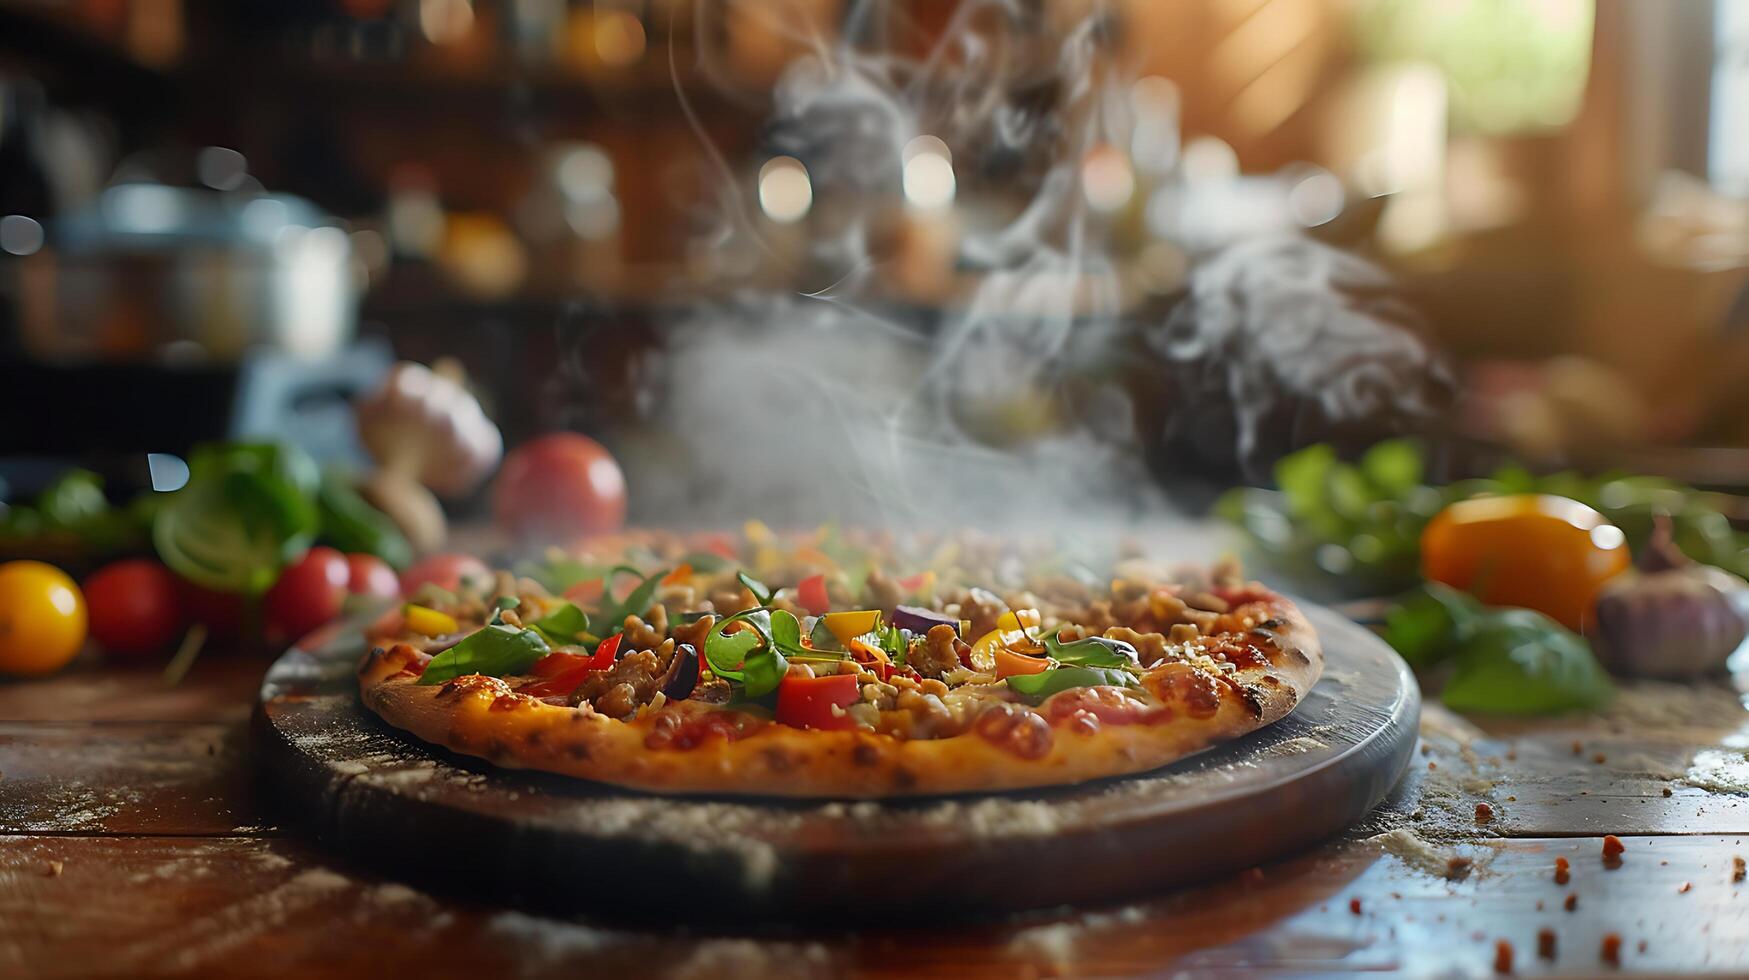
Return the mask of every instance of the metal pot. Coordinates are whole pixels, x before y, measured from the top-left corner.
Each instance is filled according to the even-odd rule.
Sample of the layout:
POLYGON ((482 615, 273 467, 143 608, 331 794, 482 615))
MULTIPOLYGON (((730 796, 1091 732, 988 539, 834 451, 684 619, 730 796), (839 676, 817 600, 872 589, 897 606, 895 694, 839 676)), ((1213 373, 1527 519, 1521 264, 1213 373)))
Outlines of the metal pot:
POLYGON ((106 189, 91 206, 57 219, 49 226, 49 245, 19 263, 21 340, 29 356, 48 361, 236 360, 252 348, 267 347, 307 357, 329 356, 349 341, 355 330, 360 280, 347 233, 307 200, 287 195, 228 193, 150 183, 122 183, 106 189))

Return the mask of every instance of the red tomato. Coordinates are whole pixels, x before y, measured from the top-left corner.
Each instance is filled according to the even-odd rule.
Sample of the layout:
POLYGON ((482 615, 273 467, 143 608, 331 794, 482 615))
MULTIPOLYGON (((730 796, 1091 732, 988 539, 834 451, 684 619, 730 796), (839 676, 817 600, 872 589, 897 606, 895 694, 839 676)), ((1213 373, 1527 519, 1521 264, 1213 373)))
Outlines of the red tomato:
POLYGON ((178 591, 177 580, 161 563, 146 559, 129 559, 109 564, 90 575, 83 584, 88 610, 90 635, 111 652, 137 654, 163 650, 181 635, 186 621, 184 604, 178 591))
POLYGON ((830 604, 823 575, 816 574, 799 581, 797 588, 797 601, 811 614, 818 616, 830 612, 830 604))
POLYGON ((244 601, 239 594, 221 592, 178 578, 177 584, 183 606, 192 621, 206 625, 210 636, 220 639, 234 639, 240 636, 243 617, 244 601))
POLYGON ((860 689, 854 674, 837 674, 818 678, 786 676, 779 686, 775 716, 776 721, 793 727, 830 730, 854 727, 854 722, 847 714, 833 712, 833 707, 846 708, 857 703, 860 698, 860 689))
POLYGON ((1628 569, 1630 558, 1623 533, 1597 511, 1578 501, 1550 495, 1517 495, 1471 499, 1451 504, 1432 519, 1421 536, 1422 570, 1424 577, 1472 592, 1486 604, 1521 607, 1539 610, 1577 632, 1589 624, 1596 597, 1606 581, 1628 569))
POLYGON ((393 569, 380 558, 369 554, 358 553, 346 555, 349 572, 348 589, 350 594, 389 598, 397 597, 401 594, 399 581, 393 569))
POLYGON ((622 470, 605 448, 590 438, 573 433, 554 433, 529 441, 508 454, 493 489, 493 509, 498 525, 517 539, 565 543, 586 535, 616 530, 624 524, 626 513, 626 485, 622 470))
POLYGON ((428 557, 417 562, 402 573, 399 581, 402 595, 410 596, 425 584, 430 583, 451 592, 458 591, 464 582, 475 583, 486 583, 492 579, 491 569, 478 559, 471 556, 459 554, 441 554, 428 557))
POLYGON ((265 622, 269 637, 295 641, 338 616, 348 591, 350 569, 345 555, 330 547, 316 547, 282 571, 279 579, 264 597, 265 622))

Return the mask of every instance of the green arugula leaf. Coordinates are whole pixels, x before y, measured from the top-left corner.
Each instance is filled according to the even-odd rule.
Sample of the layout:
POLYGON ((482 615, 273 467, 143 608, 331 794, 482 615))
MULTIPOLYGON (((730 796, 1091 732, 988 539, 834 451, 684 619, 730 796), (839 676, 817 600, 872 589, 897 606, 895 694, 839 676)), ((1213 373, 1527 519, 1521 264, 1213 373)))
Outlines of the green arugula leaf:
POLYGON ((595 638, 589 634, 590 622, 586 613, 575 604, 565 603, 529 625, 538 632, 552 645, 586 645, 595 638))
POLYGON ((1133 675, 1124 670, 1084 666, 1062 666, 1034 674, 1009 676, 1006 681, 1010 689, 1035 704, 1065 690, 1084 687, 1103 686, 1135 687, 1140 685, 1133 675))
POLYGON ((836 635, 826 625, 823 617, 817 619, 809 634, 812 648, 817 652, 838 651, 843 651, 843 646, 836 635))
POLYGON ((746 698, 757 699, 776 690, 787 672, 788 664, 782 653, 772 644, 749 655, 744 664, 742 681, 746 698))
POLYGON ((1139 657, 1133 645, 1122 641, 1100 636, 1090 636, 1065 644, 1056 633, 1042 636, 1049 657, 1063 664, 1089 667, 1112 668, 1139 667, 1139 657))
POLYGON ((551 593, 560 594, 581 583, 605 578, 611 570, 609 566, 586 563, 570 559, 557 559, 540 563, 526 562, 519 563, 514 567, 517 575, 534 579, 551 593))
MULTIPOLYGON (((650 608, 655 593, 662 579, 671 571, 664 569, 653 574, 644 580, 619 604, 618 615, 614 620, 620 624, 619 628, 623 630, 623 620, 628 616, 636 615, 642 617, 650 608)), ((604 592, 604 603, 610 598, 604 592)))
POLYGON ((736 578, 753 594, 760 606, 766 606, 770 604, 773 593, 769 588, 743 571, 738 571, 736 578))
POLYGON ((722 570, 728 566, 730 560, 714 552, 701 551, 687 553, 681 560, 682 564, 690 566, 695 572, 706 574, 722 570))
POLYGON ((771 635, 774 643, 785 652, 792 650, 799 651, 804 649, 801 644, 800 624, 794 615, 785 610, 775 609, 770 611, 771 635))
POLYGON ((704 655, 713 673, 727 680, 740 681, 744 679, 743 667, 752 651, 771 644, 769 612, 763 609, 747 610, 725 618, 716 623, 706 637, 704 655), (727 627, 737 622, 747 622, 752 628, 726 634, 727 627))
POLYGON ((878 629, 880 647, 895 666, 906 666, 911 636, 909 632, 896 626, 888 625, 878 629))
POLYGON ((1612 696, 1612 684, 1583 639, 1541 613, 1523 609, 1504 609, 1492 612, 1457 658, 1455 670, 1442 691, 1442 701, 1454 710, 1502 714, 1540 714, 1599 708, 1612 696))
POLYGON ((432 685, 470 674, 502 676, 524 673, 551 650, 536 630, 515 628, 503 625, 488 625, 464 638, 454 646, 440 653, 429 662, 418 683, 422 685, 432 685))

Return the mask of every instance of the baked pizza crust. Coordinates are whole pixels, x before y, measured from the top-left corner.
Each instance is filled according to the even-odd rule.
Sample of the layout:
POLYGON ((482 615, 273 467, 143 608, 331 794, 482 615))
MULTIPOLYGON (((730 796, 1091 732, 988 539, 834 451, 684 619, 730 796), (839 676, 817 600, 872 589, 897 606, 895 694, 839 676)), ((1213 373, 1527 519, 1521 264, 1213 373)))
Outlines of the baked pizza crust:
MULTIPOLYGON (((422 685, 407 667, 416 654, 404 647, 374 649, 359 668, 363 703, 391 724, 431 743, 508 768, 539 770, 659 793, 801 797, 882 798, 1007 790, 1068 784, 1153 770, 1261 728, 1287 715, 1305 697, 1321 673, 1324 658, 1315 633, 1293 603, 1270 593, 1271 621, 1253 630, 1264 661, 1223 675, 1179 660, 1166 662, 1141 675, 1151 715, 1124 723, 1073 724, 1072 714, 1050 721, 1052 702, 1077 693, 1063 691, 1015 722, 1019 741, 988 736, 975 725, 954 737, 910 740, 864 730, 817 731, 770 723, 733 741, 718 736, 688 748, 647 746, 657 712, 624 722, 597 713, 586 703, 568 708, 517 693, 502 679, 471 674, 439 685, 422 685), (1041 751, 1040 721, 1049 726, 1048 751, 1041 751)), ((682 700, 664 706, 669 713, 714 710, 682 700)))

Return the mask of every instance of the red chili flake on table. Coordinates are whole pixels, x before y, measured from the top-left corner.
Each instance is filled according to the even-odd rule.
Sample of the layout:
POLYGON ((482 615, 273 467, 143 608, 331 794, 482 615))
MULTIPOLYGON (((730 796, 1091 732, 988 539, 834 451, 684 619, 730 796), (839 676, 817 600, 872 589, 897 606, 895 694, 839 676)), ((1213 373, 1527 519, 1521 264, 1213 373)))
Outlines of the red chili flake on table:
POLYGON ((1577 897, 1576 893, 1569 893, 1564 901, 1563 906, 1565 910, 1570 912, 1575 910, 1577 905, 1577 897))
POLYGON ((1606 758, 1605 754, 1601 752, 1598 752, 1593 755, 1593 761, 1598 764, 1602 764, 1606 762, 1606 758))
POLYGON ((1583 753, 1583 744, 1578 740, 1574 740, 1572 743, 1572 754, 1579 755, 1583 753))
POLYGON ((1360 915, 1362 910, 1361 900, 1357 897, 1350 900, 1349 905, 1350 912, 1355 915, 1360 915))
POLYGON ((1472 864, 1471 858, 1461 856, 1454 856, 1448 859, 1446 870, 1446 878, 1451 879, 1460 878, 1467 874, 1472 864))
POLYGON ((1732 858, 1732 876, 1731 880, 1734 882, 1741 882, 1745 880, 1746 872, 1746 868, 1745 859, 1739 855, 1732 858))
POLYGON ((1622 939, 1619 934, 1612 932, 1604 935, 1601 946, 1601 956, 1603 960, 1613 965, 1620 965, 1620 950, 1622 939))
POLYGON ((1555 866, 1554 881, 1558 884, 1567 884, 1570 879, 1570 867, 1568 859, 1564 857, 1557 857, 1555 861, 1555 866))
POLYGON ((1541 928, 1537 934, 1538 948, 1537 956, 1548 961, 1556 958, 1556 934, 1551 928, 1541 928))
POLYGON ((1691 882, 1685 881, 1678 886, 1677 890, 1679 894, 1685 894, 1691 890, 1692 886, 1691 882))
POLYGON ((1495 942, 1495 950, 1494 969, 1496 973, 1507 974, 1512 973, 1513 963, 1513 947, 1509 941, 1502 939, 1495 942))
POLYGON ((1491 805, 1485 802, 1481 802, 1476 805, 1475 812, 1475 821, 1480 824, 1485 824, 1491 821, 1494 815, 1493 809, 1491 805))
POLYGON ((1617 835, 1610 834, 1603 837, 1601 852, 1603 857, 1606 861, 1610 859, 1618 859, 1625 851, 1625 846, 1617 835))

